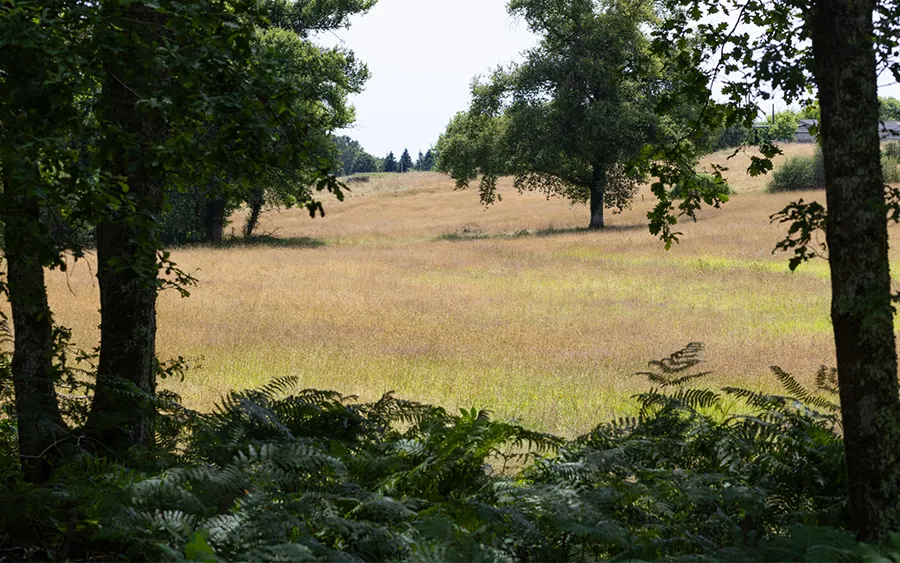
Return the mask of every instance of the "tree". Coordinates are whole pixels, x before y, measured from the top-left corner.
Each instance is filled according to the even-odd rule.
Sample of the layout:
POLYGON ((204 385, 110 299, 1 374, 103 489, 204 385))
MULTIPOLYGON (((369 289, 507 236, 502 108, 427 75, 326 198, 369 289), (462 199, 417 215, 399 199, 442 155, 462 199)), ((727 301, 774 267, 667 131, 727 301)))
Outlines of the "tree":
MULTIPOLYGON (((299 5, 282 1, 191 2, 113 0, 91 3, 76 1, 5 3, 0 10, 0 46, 6 55, 0 62, 0 165, 3 193, 0 199, 9 294, 16 331, 13 365, 22 466, 29 480, 43 480, 70 435, 55 396, 61 370, 54 362, 58 336, 66 333, 53 325, 43 280, 44 266, 65 267, 62 255, 70 242, 55 239, 45 222, 49 216, 82 222, 96 229, 99 289, 101 297, 101 338, 94 396, 80 445, 93 445, 106 455, 126 456, 133 446, 151 447, 154 440, 155 386, 158 367, 155 348, 156 298, 160 287, 183 287, 191 279, 176 268, 160 245, 160 218, 171 190, 203 185, 220 198, 219 187, 237 178, 261 177, 272 169, 304 171, 310 212, 322 210, 308 186, 341 194, 328 155, 316 150, 324 145, 314 136, 323 131, 319 107, 340 105, 341 97, 318 99, 329 94, 283 77, 284 55, 263 40, 259 30, 281 20, 294 27, 308 20, 318 25, 339 24, 354 10, 372 6, 372 0, 355 0, 299 5)), ((319 64, 320 84, 336 80, 319 64)))
MULTIPOLYGON (((850 514, 862 540, 881 539, 900 529, 900 467, 895 458, 900 446, 900 407, 888 247, 888 210, 896 218, 900 204, 895 191, 887 201, 880 162, 879 105, 877 94, 878 60, 900 78, 900 64, 891 59, 898 32, 898 5, 861 0, 823 0, 771 4, 698 0, 677 0, 655 47, 660 51, 685 46, 684 33, 696 29, 706 39, 705 46, 697 46, 693 61, 705 61, 717 76, 726 76, 722 88, 730 101, 721 105, 710 101, 705 118, 726 116, 731 123, 744 122, 757 111, 753 100, 779 89, 789 101, 809 102, 807 84, 815 84, 821 116, 818 132, 824 156, 827 209, 818 203, 795 202, 773 218, 792 223, 790 234, 778 247, 795 252, 792 268, 819 251, 813 244, 815 231, 825 229, 832 288, 832 313, 850 493, 850 514), (758 34, 735 32, 741 24, 760 29, 758 34), (722 15, 736 19, 733 27, 721 22, 722 15)), ((661 201, 652 216, 656 230, 666 236, 671 217, 664 190, 653 188, 661 201)), ((771 158, 779 151, 763 143, 763 156, 755 158, 750 169, 757 174, 771 169, 771 158)), ((711 75, 704 83, 695 82, 693 89, 711 99, 711 75)))
POLYGON ((340 152, 340 159, 341 167, 338 173, 345 175, 351 174, 352 167, 358 156, 363 150, 359 143, 348 136, 334 136, 334 142, 338 151, 340 152))
POLYGON ((893 121, 900 120, 900 100, 892 97, 879 97, 879 119, 885 121, 891 120, 893 121))
POLYGON ((784 110, 774 114, 774 117, 769 121, 757 123, 756 134, 760 142, 794 142, 796 139, 796 134, 799 123, 799 118, 797 113, 790 110, 784 110))
POLYGON ((416 171, 423 171, 424 169, 424 156, 420 149, 420 151, 418 152, 418 156, 414 166, 415 166, 416 171))
POLYGON ((387 156, 384 159, 381 167, 383 172, 389 173, 393 173, 398 171, 398 164, 394 156, 393 152, 389 152, 387 156))
POLYGON ((620 209, 628 205, 644 173, 631 165, 646 143, 658 136, 663 125, 654 112, 658 92, 667 87, 660 63, 648 52, 649 42, 643 30, 655 18, 648 2, 621 0, 588 1, 584 0, 512 0, 509 5, 510 13, 524 18, 531 30, 541 38, 538 46, 528 52, 525 63, 496 71, 487 81, 476 81, 472 88, 473 100, 468 112, 455 116, 438 142, 439 169, 450 174, 461 188, 480 175, 481 199, 487 204, 496 200, 496 180, 503 175, 513 175, 518 190, 535 190, 590 204, 590 229, 604 227, 604 207, 620 209))
MULTIPOLYGON (((59 374, 55 364, 56 332, 45 288, 44 267, 66 268, 60 254, 66 249, 51 234, 47 220, 51 209, 66 217, 77 217, 79 205, 90 199, 91 188, 80 166, 80 155, 70 142, 83 123, 78 101, 89 89, 91 83, 79 70, 88 63, 79 45, 87 29, 86 9, 78 2, 22 2, 0 7, 0 89, 0 209, 6 277, 0 286, 10 302, 15 337, 12 366, 20 460, 25 479, 34 483, 46 480, 70 432, 57 405, 55 385, 59 374)), ((78 257, 81 248, 72 248, 78 257)))
POLYGON ((433 149, 429 149, 425 154, 422 163, 422 171, 430 171, 434 169, 436 160, 435 155, 433 149))
POLYGON ((351 171, 352 174, 367 173, 377 172, 378 168, 378 163, 376 158, 370 154, 365 152, 362 152, 357 155, 354 161, 351 171))
MULTIPOLYGON (((360 145, 348 137, 335 138, 333 131, 350 125, 355 120, 355 114, 347 99, 350 94, 360 92, 369 75, 367 68, 357 62, 352 52, 340 48, 326 49, 293 30, 270 28, 262 34, 261 43, 276 56, 278 63, 274 70, 277 78, 296 85, 306 95, 295 99, 291 113, 304 122, 303 141, 305 145, 304 159, 292 159, 264 167, 261 174, 254 174, 242 179, 253 186, 249 191, 232 190, 242 195, 250 210, 244 229, 244 238, 251 239, 265 203, 287 207, 306 206, 314 214, 318 209, 312 188, 318 179, 329 173, 349 174, 351 166, 357 155, 363 152, 360 145), (322 168, 321 162, 336 162, 329 170, 322 168)), ((291 142, 279 126, 279 135, 268 150, 280 154, 291 142)))
POLYGON ((340 158, 342 165, 340 173, 346 175, 357 173, 373 172, 377 169, 375 157, 366 152, 360 144, 348 136, 344 135, 345 136, 335 137, 335 142, 337 147, 340 152, 340 158))
POLYGON ((414 165, 408 150, 404 149, 398 164, 398 171, 401 173, 405 173, 413 169, 414 165))

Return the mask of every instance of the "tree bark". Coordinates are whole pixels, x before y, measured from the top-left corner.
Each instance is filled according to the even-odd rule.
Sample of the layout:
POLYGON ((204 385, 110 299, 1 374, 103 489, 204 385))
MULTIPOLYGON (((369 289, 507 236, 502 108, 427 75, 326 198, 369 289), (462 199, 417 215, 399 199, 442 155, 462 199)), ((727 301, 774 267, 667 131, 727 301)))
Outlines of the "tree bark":
POLYGON ((603 168, 595 165, 592 171, 592 176, 590 188, 590 198, 589 202, 591 217, 589 227, 590 230, 598 230, 604 228, 604 210, 605 200, 604 202, 606 183, 606 175, 603 168))
POLYGON ((205 206, 204 221, 205 232, 204 237, 205 242, 209 242, 215 244, 221 244, 223 239, 225 223, 226 201, 222 198, 218 197, 208 201, 205 206))
POLYGON ((261 214, 264 203, 264 195, 262 189, 254 189, 249 201, 250 213, 247 218, 246 224, 244 230, 244 236, 245 240, 250 240, 257 225, 261 214))
MULTIPOLYGON (((40 210, 37 198, 28 193, 28 187, 21 188, 7 173, 11 168, 8 161, 4 167, 2 216, 4 237, 4 254, 7 264, 7 293, 12 312, 14 332, 14 350, 11 368, 13 379, 20 459, 24 477, 29 482, 38 483, 46 481, 50 474, 57 451, 55 447, 70 431, 60 415, 55 388, 57 374, 53 364, 54 348, 53 323, 45 286, 43 257, 48 249, 40 248, 40 244, 51 244, 46 237, 41 237, 40 210)), ((39 171, 33 170, 34 181, 39 181, 39 171)))
POLYGON ((861 540, 877 540, 900 528, 900 402, 888 255, 888 234, 878 128, 879 109, 872 14, 876 3, 870 0, 817 0, 809 17, 819 95, 828 210, 827 235, 832 284, 832 313, 850 489, 850 505, 853 521, 861 540))
MULTIPOLYGON (((138 91, 156 92, 167 83, 167 69, 150 66, 141 54, 142 48, 128 48, 102 61, 106 76, 97 109, 102 122, 111 124, 101 143, 101 149, 111 156, 108 172, 127 181, 127 203, 105 217, 97 229, 98 276, 101 306, 101 343, 96 391, 87 428, 89 433, 119 456, 134 445, 152 446, 154 438, 156 371, 155 344, 156 329, 158 220, 163 208, 165 175, 162 166, 152 161, 152 151, 166 141, 168 130, 165 119, 158 111, 138 106, 138 91)), ((165 27, 165 15, 139 3, 121 5, 112 1, 103 8, 109 27, 116 26, 118 40, 134 37, 146 46, 157 40, 152 34, 165 27)))

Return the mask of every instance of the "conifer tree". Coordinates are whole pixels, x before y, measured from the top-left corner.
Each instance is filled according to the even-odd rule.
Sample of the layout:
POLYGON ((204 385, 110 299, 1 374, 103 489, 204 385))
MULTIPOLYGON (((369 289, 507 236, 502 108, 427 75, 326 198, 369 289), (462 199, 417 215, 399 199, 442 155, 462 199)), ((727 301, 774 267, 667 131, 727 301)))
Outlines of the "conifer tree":
POLYGON ((382 172, 393 173, 398 171, 398 165, 395 156, 391 150, 385 158, 383 162, 382 168, 382 172))
POLYGON ((422 162, 422 171, 430 171, 434 168, 435 162, 435 155, 433 150, 429 149, 424 156, 422 162))
POLYGON ((404 149, 399 162, 399 173, 405 173, 409 171, 409 170, 413 168, 413 162, 409 153, 408 149, 404 149))

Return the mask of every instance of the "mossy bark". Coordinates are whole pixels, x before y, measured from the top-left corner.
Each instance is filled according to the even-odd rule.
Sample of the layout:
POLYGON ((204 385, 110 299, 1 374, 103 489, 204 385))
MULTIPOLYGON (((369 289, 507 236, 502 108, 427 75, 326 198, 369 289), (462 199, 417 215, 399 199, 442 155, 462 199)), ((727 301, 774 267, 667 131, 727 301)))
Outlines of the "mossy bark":
POLYGON ((828 212, 827 233, 832 285, 832 313, 850 489, 850 504, 853 521, 862 540, 881 539, 900 528, 900 406, 888 250, 888 233, 878 127, 879 109, 873 23, 874 0, 817 0, 809 17, 822 118, 820 131, 823 145, 828 212))
MULTIPOLYGON (((39 202, 30 189, 5 174, 2 187, 2 213, 7 292, 12 314, 14 333, 14 349, 11 367, 13 379, 20 459, 24 477, 28 482, 41 483, 49 477, 60 442, 68 435, 69 431, 61 416, 55 391, 56 373, 53 362, 54 351, 53 322, 45 285, 43 256, 53 251, 44 247, 47 237, 42 237, 39 202)), ((39 173, 35 168, 32 172, 34 182, 40 182, 39 173)), ((6 171, 14 167, 8 162, 4 162, 6 171)))
POLYGON ((156 332, 158 221, 163 208, 165 174, 151 154, 166 141, 169 130, 160 112, 140 102, 140 92, 159 92, 167 83, 167 70, 145 59, 141 52, 158 40, 153 34, 165 28, 166 16, 147 5, 110 2, 104 6, 103 15, 113 34, 113 39, 122 42, 122 49, 109 52, 103 63, 105 78, 97 110, 103 122, 109 124, 100 149, 110 156, 107 172, 127 182, 126 204, 107 214, 97 229, 98 278, 101 304, 101 342, 96 390, 88 425, 89 433, 118 455, 134 445, 151 446, 154 439, 154 399, 156 388, 155 336, 156 332))

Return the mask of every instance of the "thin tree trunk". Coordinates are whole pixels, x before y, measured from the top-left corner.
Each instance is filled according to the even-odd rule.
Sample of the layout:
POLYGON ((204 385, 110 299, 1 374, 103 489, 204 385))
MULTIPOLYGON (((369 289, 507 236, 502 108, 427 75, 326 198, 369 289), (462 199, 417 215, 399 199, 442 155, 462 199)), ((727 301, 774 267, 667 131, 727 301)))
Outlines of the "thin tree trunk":
POLYGON ((876 64, 872 16, 875 2, 870 0, 817 0, 810 18, 822 121, 821 125, 828 204, 827 236, 832 282, 832 313, 850 489, 850 505, 853 521, 862 540, 880 539, 900 529, 900 406, 888 252, 888 232, 880 156, 876 64))
POLYGON ((255 189, 252 193, 249 203, 250 207, 250 213, 247 218, 246 224, 244 230, 244 236, 245 240, 251 239, 260 217, 264 203, 264 196, 263 191, 259 189, 255 189))
POLYGON ((589 229, 594 230, 598 230, 604 228, 604 202, 606 183, 606 177, 605 173, 601 167, 593 166, 592 179, 590 189, 590 199, 589 203, 590 207, 591 217, 589 229))
MULTIPOLYGON (((166 69, 147 67, 138 49, 124 51, 103 61, 106 77, 97 109, 103 122, 114 124, 102 141, 101 149, 113 155, 108 173, 126 179, 129 189, 126 195, 134 206, 124 205, 103 220, 97 228, 98 277, 101 303, 101 343, 96 391, 88 424, 89 433, 119 455, 133 445, 152 446, 154 434, 156 375, 155 341, 156 329, 158 222, 164 203, 164 171, 147 154, 166 140, 168 130, 165 120, 152 110, 137 106, 136 91, 159 88, 167 82, 166 69)), ((119 37, 136 37, 148 45, 157 40, 151 35, 166 25, 165 15, 139 3, 121 5, 112 1, 103 8, 109 25, 117 25, 119 37)))
MULTIPOLYGON (((28 188, 18 189, 6 174, 3 183, 3 210, 4 254, 7 265, 7 293, 12 312, 14 332, 14 350, 11 368, 13 377, 20 458, 24 477, 28 482, 41 483, 49 477, 57 451, 55 447, 70 431, 60 415, 55 388, 56 374, 53 364, 54 349, 52 316, 47 298, 42 257, 48 251, 39 247, 42 243, 51 244, 47 239, 41 240, 40 212, 37 199, 27 193, 28 188)), ((34 176, 40 175, 35 169, 34 176)))

